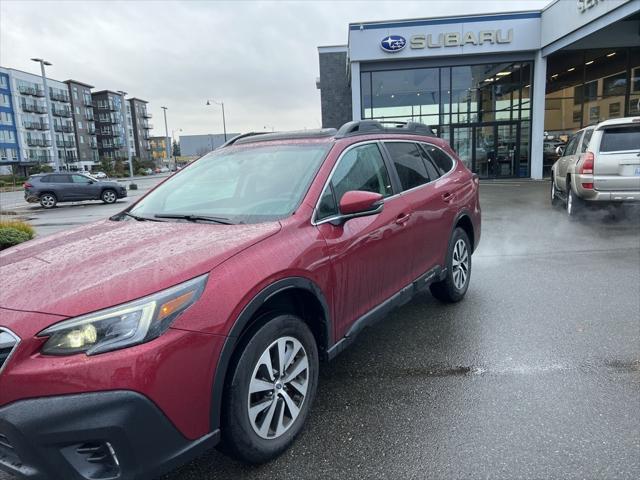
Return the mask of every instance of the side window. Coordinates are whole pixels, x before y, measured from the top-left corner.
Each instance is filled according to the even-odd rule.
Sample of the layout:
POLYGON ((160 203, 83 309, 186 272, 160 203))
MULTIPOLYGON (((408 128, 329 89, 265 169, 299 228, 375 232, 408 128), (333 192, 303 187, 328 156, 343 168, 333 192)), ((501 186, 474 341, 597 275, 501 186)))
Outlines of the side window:
POLYGON ((41 183, 50 183, 52 177, 48 175, 41 178, 41 183))
POLYGON ((51 183, 71 183, 71 180, 70 175, 61 174, 63 175, 52 175, 48 177, 48 181, 51 183))
POLYGON ((589 143, 594 131, 594 129, 590 129, 586 130, 584 135, 582 141, 580 152, 580 153, 584 153, 586 152, 589 145, 589 143))
POLYGON ((575 154, 580 136, 580 132, 576 134, 575 134, 570 140, 563 154, 563 156, 567 156, 575 154))
POLYGON ((80 184, 88 184, 90 181, 90 179, 82 175, 72 175, 72 179, 73 183, 80 184))
POLYGON ((454 163, 450 156, 443 151, 439 148, 433 145, 422 144, 422 148, 426 151, 428 155, 437 169, 440 177, 445 174, 452 170, 454 163))
POLYGON ((385 142, 385 145, 390 154, 399 177, 403 190, 408 190, 429 182, 430 180, 426 167, 416 144, 407 142, 385 142))
POLYGON ((338 214, 338 210, 333 191, 329 184, 326 189, 322 195, 318 208, 316 215, 316 220, 321 220, 338 214))
POLYGON ((367 144, 350 149, 341 159, 334 173, 331 181, 334 191, 337 204, 347 191, 357 190, 366 191, 382 194, 385 198, 393 194, 389 175, 377 144, 367 144))
POLYGON ((316 221, 338 214, 338 202, 347 191, 358 190, 374 192, 387 197, 393 194, 390 179, 380 151, 376 144, 367 144, 353 148, 341 157, 330 181, 321 197, 316 214, 316 221))

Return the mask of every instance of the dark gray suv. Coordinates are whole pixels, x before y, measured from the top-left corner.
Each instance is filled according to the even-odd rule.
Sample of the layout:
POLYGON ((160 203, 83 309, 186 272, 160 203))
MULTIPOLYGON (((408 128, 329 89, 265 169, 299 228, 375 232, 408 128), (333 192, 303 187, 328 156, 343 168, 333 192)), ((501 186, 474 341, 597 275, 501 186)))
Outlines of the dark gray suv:
POLYGON ((28 178, 24 185, 24 196, 26 201, 33 203, 38 202, 45 208, 52 208, 59 202, 67 202, 87 200, 100 200, 111 205, 119 198, 123 198, 127 196, 126 188, 117 182, 109 181, 100 181, 94 178, 78 173, 50 173, 34 175, 28 178))

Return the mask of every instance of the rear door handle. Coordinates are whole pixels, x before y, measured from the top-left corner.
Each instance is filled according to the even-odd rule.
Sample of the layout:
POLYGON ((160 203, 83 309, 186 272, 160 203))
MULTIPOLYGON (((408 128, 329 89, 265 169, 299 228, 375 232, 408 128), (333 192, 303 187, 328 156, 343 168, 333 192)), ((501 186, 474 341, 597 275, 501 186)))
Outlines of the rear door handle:
POLYGON ((396 224, 403 225, 407 223, 411 215, 410 213, 403 213, 399 214, 395 221, 396 224))
POLYGON ((442 194, 442 197, 443 201, 448 202, 452 200, 453 196, 454 195, 450 192, 446 192, 442 194))

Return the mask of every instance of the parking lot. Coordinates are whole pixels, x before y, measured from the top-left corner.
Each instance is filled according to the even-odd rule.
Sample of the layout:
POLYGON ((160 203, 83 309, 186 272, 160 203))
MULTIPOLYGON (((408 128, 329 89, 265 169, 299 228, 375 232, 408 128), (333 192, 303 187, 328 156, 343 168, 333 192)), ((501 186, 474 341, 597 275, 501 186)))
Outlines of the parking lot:
MULTIPOLYGON (((569 219, 561 208, 551 209, 547 182, 482 182, 483 229, 481 243, 473 258, 472 282, 465 301, 445 307, 426 294, 389 316, 385 321, 365 331, 351 348, 322 368, 318 393, 308 426, 293 448, 276 460, 260 467, 241 465, 214 451, 166 476, 162 480, 213 479, 422 478, 640 478, 640 209, 628 208, 615 218, 606 212, 591 212, 577 220, 569 219)), ((48 212, 35 207, 21 209, 43 235, 111 215, 123 207, 131 199, 109 206, 97 203, 74 206, 62 205, 48 212)), ((137 194, 151 187, 150 180, 137 194)))

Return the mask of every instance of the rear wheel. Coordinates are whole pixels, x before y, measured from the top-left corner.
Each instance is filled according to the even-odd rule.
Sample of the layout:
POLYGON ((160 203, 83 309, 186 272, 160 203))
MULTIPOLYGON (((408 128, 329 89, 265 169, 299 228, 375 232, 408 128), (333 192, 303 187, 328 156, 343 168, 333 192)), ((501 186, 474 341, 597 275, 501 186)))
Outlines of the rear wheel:
POLYGON ((551 205, 555 207, 558 203, 558 199, 557 190, 555 182, 555 179, 552 174, 551 181, 551 186, 550 190, 551 200, 551 205))
POLYGON ((447 256, 446 276, 441 282, 433 283, 430 287, 431 293, 439 300, 448 303, 453 303, 462 300, 468 288, 471 271, 471 245, 467 234, 463 229, 458 227, 454 231, 449 243, 449 248, 447 256))
POLYGON ((52 193, 45 193, 40 196, 39 201, 42 207, 48 209, 55 207, 57 203, 57 199, 55 195, 52 193))
POLYGON ((566 208, 567 214, 571 217, 576 216, 581 210, 583 205, 582 201, 573 191, 570 184, 567 184, 566 208))
POLYGON ((229 382, 225 388, 222 419, 223 449, 236 458, 248 463, 262 463, 277 457, 291 445, 304 426, 316 391, 318 374, 318 353, 314 337, 307 325, 299 318, 293 315, 275 315, 253 333, 241 350, 231 374, 229 382))
POLYGON ((101 198, 104 203, 111 204, 115 203, 117 199, 117 196, 114 190, 109 189, 102 191, 101 198))

